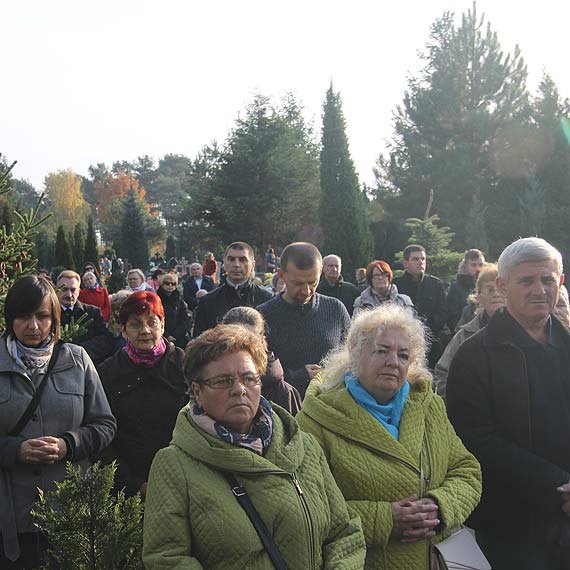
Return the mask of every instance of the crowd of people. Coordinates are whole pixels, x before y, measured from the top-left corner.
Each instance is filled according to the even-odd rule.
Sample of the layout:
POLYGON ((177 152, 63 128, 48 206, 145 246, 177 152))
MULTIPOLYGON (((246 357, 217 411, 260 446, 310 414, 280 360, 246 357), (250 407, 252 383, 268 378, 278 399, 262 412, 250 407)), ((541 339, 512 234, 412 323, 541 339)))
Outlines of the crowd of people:
POLYGON ((145 500, 143 559, 146 569, 243 568, 434 570, 436 546, 467 524, 493 570, 569 570, 570 566, 570 312, 560 252, 541 238, 521 238, 504 249, 496 264, 487 263, 481 250, 468 249, 447 292, 441 280, 427 272, 428 251, 420 244, 405 247, 400 275, 384 260, 373 260, 355 273, 355 284, 343 277, 341 256, 322 253, 307 241, 289 244, 277 255, 271 246, 264 255, 265 280, 255 276, 255 250, 245 242, 228 243, 220 265, 209 252, 203 264, 191 263, 187 275, 156 266, 148 277, 137 267, 126 272, 127 288, 109 296, 105 283, 112 269, 88 261, 79 274, 69 268, 53 278, 45 274, 21 276, 9 290, 4 307, 6 325, 0 356, 0 569, 40 568, 50 543, 36 528, 31 514, 39 489, 49 490, 65 477, 65 463, 117 462, 115 489, 145 500))

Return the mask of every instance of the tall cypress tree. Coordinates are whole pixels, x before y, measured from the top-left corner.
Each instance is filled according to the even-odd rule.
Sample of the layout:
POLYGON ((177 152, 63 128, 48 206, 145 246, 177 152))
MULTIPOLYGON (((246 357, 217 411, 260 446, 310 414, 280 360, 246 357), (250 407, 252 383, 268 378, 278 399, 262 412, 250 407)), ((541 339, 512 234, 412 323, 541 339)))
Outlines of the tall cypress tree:
POLYGON ((87 232, 85 240, 85 246, 84 253, 83 257, 84 261, 89 261, 94 263, 98 263, 99 258, 99 254, 94 226, 92 217, 88 217, 88 223, 87 232))
MULTIPOLYGON (((82 224, 78 222, 75 226, 73 236, 73 251, 75 262, 76 267, 79 271, 83 267, 84 261, 85 238, 85 234, 84 229, 82 224)), ((98 262, 95 259, 94 262, 98 262)))
POLYGON ((55 264, 57 268, 71 269, 75 269, 74 260, 71 247, 64 230, 63 226, 59 225, 57 230, 55 250, 55 264))
POLYGON ((322 147, 320 157, 320 178, 321 188, 320 219, 324 240, 323 251, 326 255, 332 253, 341 256, 346 276, 351 277, 355 268, 365 265, 372 259, 372 241, 366 213, 366 205, 367 199, 359 184, 353 161, 350 154, 345 122, 340 95, 335 93, 331 84, 327 92, 324 107, 322 137, 322 147))
POLYGON ((174 238, 170 235, 167 238, 166 242, 166 246, 164 258, 168 262, 171 258, 176 257, 176 251, 174 238))
POLYGON ((125 199, 123 207, 123 214, 121 226, 121 245, 120 249, 122 256, 128 260, 132 267, 139 268, 144 271, 148 269, 150 255, 143 217, 140 205, 137 200, 133 189, 131 188, 125 199))

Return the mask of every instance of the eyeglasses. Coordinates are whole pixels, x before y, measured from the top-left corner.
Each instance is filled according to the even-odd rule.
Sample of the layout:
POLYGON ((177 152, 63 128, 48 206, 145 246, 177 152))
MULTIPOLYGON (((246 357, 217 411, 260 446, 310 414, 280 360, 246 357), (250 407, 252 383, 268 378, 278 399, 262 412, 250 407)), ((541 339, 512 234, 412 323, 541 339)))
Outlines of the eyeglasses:
POLYGON ((162 284, 165 285, 172 286, 176 286, 176 283, 171 281, 163 281, 162 284))
POLYGON ((237 379, 242 386, 246 388, 251 388, 260 384, 261 382, 261 374, 248 373, 237 377, 226 375, 221 375, 198 381, 196 382, 201 385, 205 385, 213 389, 229 389, 234 385, 234 381, 237 379))
POLYGON ((384 273, 380 274, 373 274, 372 277, 373 281, 374 279, 381 280, 387 280, 389 279, 389 275, 387 273, 384 273))
POLYGON ((125 328, 135 331, 140 331, 144 328, 147 327, 154 330, 160 328, 162 321, 157 318, 150 318, 145 322, 138 321, 132 322, 128 322, 125 328))

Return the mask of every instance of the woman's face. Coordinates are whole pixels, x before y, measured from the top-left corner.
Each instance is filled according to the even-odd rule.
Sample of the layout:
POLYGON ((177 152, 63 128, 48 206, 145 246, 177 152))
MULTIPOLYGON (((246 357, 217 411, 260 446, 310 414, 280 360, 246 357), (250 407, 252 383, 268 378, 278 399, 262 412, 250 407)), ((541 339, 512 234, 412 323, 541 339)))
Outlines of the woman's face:
POLYGON ((139 274, 135 272, 127 274, 127 278, 128 284, 131 289, 134 289, 138 287, 142 284, 142 280, 139 274))
POLYGON ((38 347, 49 335, 52 329, 53 320, 51 310, 51 304, 46 296, 38 309, 31 314, 15 318, 13 322, 13 330, 16 337, 22 344, 31 347, 38 347))
POLYGON ((204 384, 192 383, 192 389, 198 403, 211 418, 231 429, 240 433, 249 433, 253 420, 258 411, 261 393, 261 383, 248 387, 243 386, 236 378, 246 375, 257 375, 258 371, 249 353, 242 351, 227 354, 203 367, 201 376, 204 380, 230 376, 233 377, 233 384, 229 387, 216 389, 204 384))
POLYGON ((164 291, 169 295, 173 293, 172 292, 176 290, 177 283, 176 283, 175 279, 168 275, 165 275, 162 279, 161 286, 164 291))
POLYGON ((394 396, 406 380, 409 366, 410 352, 409 340, 402 330, 393 329, 378 333, 361 355, 360 364, 359 381, 369 394, 373 396, 378 403, 385 404, 394 396))
POLYGON ((480 285, 480 289, 477 296, 477 300, 480 306, 482 307, 489 317, 492 317, 497 309, 505 306, 505 300, 498 289, 494 280, 484 282, 480 285))
POLYGON ((83 283, 84 287, 91 287, 95 285, 96 283, 96 279, 94 275, 89 273, 84 275, 83 279, 83 283))
POLYGON ((131 315, 123 329, 123 334, 137 350, 145 351, 149 351, 159 344, 160 339, 164 332, 164 321, 157 315, 153 313, 143 313, 138 315, 131 315))
POLYGON ((386 295, 389 289, 390 285, 390 279, 389 274, 383 272, 376 267, 372 270, 371 278, 372 282, 372 286, 376 291, 382 295, 386 295))

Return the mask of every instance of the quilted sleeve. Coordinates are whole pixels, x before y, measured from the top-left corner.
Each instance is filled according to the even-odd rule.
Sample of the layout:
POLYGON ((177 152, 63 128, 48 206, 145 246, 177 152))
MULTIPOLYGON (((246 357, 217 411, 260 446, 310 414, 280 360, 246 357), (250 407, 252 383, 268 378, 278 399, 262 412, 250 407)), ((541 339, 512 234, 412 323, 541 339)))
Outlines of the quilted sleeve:
POLYGON ((387 547, 393 527, 392 511, 390 502, 384 501, 352 500, 347 501, 348 506, 356 512, 360 517, 362 524, 365 540, 367 546, 373 546, 380 545, 383 549, 387 547))
POLYGON ((144 528, 143 559, 146 570, 198 570, 203 568, 199 561, 191 556, 191 531, 188 516, 188 493, 189 483, 186 479, 175 450, 166 448, 159 451, 155 457, 151 468, 145 505, 144 528))
POLYGON ((477 460, 465 447, 453 428, 446 416, 444 405, 441 399, 437 397, 436 401, 438 420, 437 425, 446 430, 449 453, 447 474, 441 486, 426 493, 436 499, 439 506, 441 518, 445 530, 450 530, 462 524, 476 507, 481 497, 482 487, 482 479, 480 466, 477 460))

